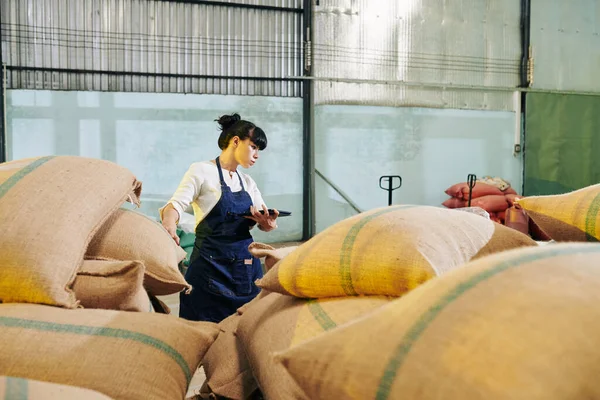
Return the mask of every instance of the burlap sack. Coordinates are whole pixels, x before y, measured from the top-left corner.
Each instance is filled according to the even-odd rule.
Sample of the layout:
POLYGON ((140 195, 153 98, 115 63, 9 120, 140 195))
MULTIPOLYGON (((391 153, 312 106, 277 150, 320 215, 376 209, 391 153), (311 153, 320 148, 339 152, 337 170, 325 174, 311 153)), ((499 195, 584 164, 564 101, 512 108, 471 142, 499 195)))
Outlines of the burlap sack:
POLYGON ((141 260, 147 269, 144 284, 149 293, 156 295, 166 295, 176 293, 191 288, 178 269, 178 263, 186 257, 185 251, 179 247, 162 226, 144 215, 130 210, 118 209, 100 228, 90 243, 86 253, 86 258, 94 258, 101 257, 122 260, 141 260))
POLYGON ((148 312, 152 311, 152 305, 143 284, 145 266, 138 261, 90 260, 86 260, 78 272, 73 287, 76 297, 84 308, 105 309, 128 311, 148 312))
POLYGON ((212 398, 218 396, 234 400, 239 399, 248 399, 257 390, 258 386, 242 346, 236 334, 240 318, 244 312, 270 293, 270 292, 263 290, 251 301, 238 308, 237 312, 219 323, 220 334, 207 352, 202 362, 206 380, 202 388, 202 398, 212 398))
POLYGON ((301 388, 291 378, 281 365, 274 362, 273 353, 318 336, 327 331, 368 313, 388 303, 390 298, 360 296, 311 300, 301 299, 272 292, 246 309, 240 319, 236 333, 243 346, 254 375, 266 399, 309 399, 301 388))
POLYGON ((180 400, 184 398, 191 379, 207 349, 213 342, 219 331, 216 324, 207 322, 193 322, 163 314, 84 309, 67 310, 56 307, 21 304, 2 304, 0 310, 0 374, 40 380, 92 389, 117 399, 175 399, 180 400))
POLYGON ((526 235, 470 213, 428 206, 391 206, 362 213, 337 223, 312 238, 279 262, 257 282, 258 286, 266 290, 308 298, 356 295, 384 295, 399 296, 432 278, 455 268, 475 258, 509 249, 525 246, 536 246, 535 242, 526 235))
POLYGON ((70 307, 77 306, 71 286, 90 239, 104 220, 126 200, 139 204, 141 185, 127 169, 107 161, 69 156, 49 157, 21 160, 0 164, 0 286, 0 302, 18 302, 39 303, 70 307))
POLYGON ((230 399, 235 400, 246 400, 258 388, 257 384, 242 346, 235 334, 241 315, 236 313, 225 319, 219 323, 220 333, 216 340, 207 352, 202 362, 206 377, 205 387, 203 390, 205 395, 210 393, 230 399))
POLYGON ((299 245, 283 246, 285 247, 276 248, 270 245, 258 242, 253 242, 248 247, 249 251, 254 257, 261 258, 265 258, 264 264, 267 271, 271 269, 275 264, 295 250, 299 245))
POLYGON ((0 400, 96 400, 109 400, 111 398, 95 391, 71 386, 55 384, 41 381, 24 379, 15 377, 0 376, 0 400))
POLYGON ((286 368, 311 399, 486 399, 560 400, 600 398, 600 350, 597 339, 600 328, 600 244, 557 244, 550 246, 514 250, 484 258, 429 282, 362 319, 292 348, 276 357, 286 368))
POLYGON ((525 210, 527 214, 542 231, 552 239, 558 241, 597 242, 600 238, 600 184, 598 184, 561 195, 537 196, 526 197, 515 200, 514 205, 525 210))

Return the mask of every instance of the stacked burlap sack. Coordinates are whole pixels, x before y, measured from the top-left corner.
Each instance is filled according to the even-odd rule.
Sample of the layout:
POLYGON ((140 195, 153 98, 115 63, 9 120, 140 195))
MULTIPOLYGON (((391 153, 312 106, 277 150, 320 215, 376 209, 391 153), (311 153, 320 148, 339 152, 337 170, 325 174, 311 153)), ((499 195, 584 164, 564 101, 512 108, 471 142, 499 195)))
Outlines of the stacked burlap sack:
MULTIPOLYGON (((221 339, 227 331, 230 343, 219 348, 222 358, 230 360, 227 368, 218 369, 220 388, 232 398, 247 398, 258 385, 267 399, 442 399, 532 399, 599 398, 600 390, 596 377, 600 369, 596 329, 599 325, 600 243, 561 243, 540 247, 526 235, 473 214, 431 207, 397 206, 363 213, 330 227, 277 262, 259 282, 261 296, 221 323, 221 339)), ((531 197, 516 202, 554 239, 558 241, 598 241, 600 237, 600 185, 563 195, 531 197)))
POLYGON ((597 242, 600 238, 600 183, 564 194, 541 196, 531 196, 518 199, 515 203, 515 207, 523 211, 539 228, 544 234, 554 241, 561 242, 565 241, 574 242, 597 242))
POLYGON ((178 269, 178 262, 186 256, 160 225, 139 213, 121 208, 126 201, 139 205, 142 185, 129 170, 108 161, 68 156, 51 156, 0 163, 0 308, 0 375, 5 377, 3 393, 19 393, 21 398, 33 398, 40 389, 63 394, 59 398, 182 399, 204 354, 219 333, 217 324, 189 322, 163 313, 168 312, 156 297, 191 289, 178 269))
MULTIPOLYGON (((207 380, 201 398, 249 399, 258 387, 266 399, 315 399, 315 389, 291 374, 281 355, 346 327, 356 325, 361 319, 385 309, 419 287, 477 259, 506 250, 537 245, 532 238, 475 214, 435 207, 405 205, 388 207, 365 212, 337 223, 296 248, 283 254, 270 253, 272 262, 265 262, 269 269, 257 283, 262 290, 259 296, 219 324, 221 333, 203 360, 207 380)), ((349 370, 343 361, 316 370, 309 365, 306 370, 318 375, 334 370, 342 372, 349 370)), ((381 336, 372 335, 370 344, 359 344, 376 351, 385 337, 397 337, 392 329, 381 336)), ((345 390, 356 392, 366 383, 362 378, 344 382, 345 390)), ((356 356, 357 372, 369 368, 370 358, 356 356)), ((362 350, 349 337, 342 346, 362 350)), ((393 353, 387 350, 376 357, 384 359, 393 353)), ((319 366, 320 355, 312 353, 313 361, 319 366)), ((320 398, 349 398, 346 394, 320 398)), ((319 386, 337 386, 324 380, 319 386)), ((353 397, 367 399, 375 396, 353 397)))

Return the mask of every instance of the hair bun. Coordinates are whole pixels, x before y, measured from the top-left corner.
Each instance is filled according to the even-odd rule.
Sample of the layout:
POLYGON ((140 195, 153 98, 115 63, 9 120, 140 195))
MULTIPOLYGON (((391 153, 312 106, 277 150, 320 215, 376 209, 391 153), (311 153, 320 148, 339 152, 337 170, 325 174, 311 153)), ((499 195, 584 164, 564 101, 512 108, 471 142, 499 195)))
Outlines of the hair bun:
POLYGON ((220 126, 222 131, 226 131, 227 130, 237 122, 241 120, 241 116, 237 113, 233 113, 235 114, 228 115, 224 115, 220 117, 216 120, 220 126))

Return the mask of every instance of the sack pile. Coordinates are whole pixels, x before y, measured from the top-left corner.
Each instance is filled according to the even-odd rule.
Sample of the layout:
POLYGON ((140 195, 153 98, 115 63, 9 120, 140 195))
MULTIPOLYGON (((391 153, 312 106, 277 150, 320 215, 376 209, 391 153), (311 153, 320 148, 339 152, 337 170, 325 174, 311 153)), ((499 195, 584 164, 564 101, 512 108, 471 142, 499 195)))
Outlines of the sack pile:
MULTIPOLYGON (((509 183, 501 178, 495 177, 484 177, 477 180, 471 194, 471 207, 478 207, 484 210, 488 213, 491 220, 517 230, 525 234, 527 234, 535 240, 545 241, 550 240, 528 216, 518 208, 514 207, 515 202, 522 197, 511 187, 509 183)), ((444 191, 451 197, 444 201, 441 205, 453 209, 468 207, 469 193, 470 189, 466 181, 452 185, 444 191)))
POLYGON ((113 398, 183 398, 189 382, 202 357, 219 332, 216 324, 190 322, 159 313, 165 311, 156 297, 191 289, 177 268, 185 255, 160 224, 137 212, 123 209, 124 201, 139 205, 142 185, 130 171, 112 162, 75 156, 50 156, 12 161, 0 165, 0 335, 0 376, 8 377, 6 382, 40 381, 89 389, 113 398), (156 373, 166 378, 156 382, 156 373))
MULTIPOLYGON (((471 206, 481 208, 488 212, 491 220, 503 224, 505 220, 505 213, 507 209, 513 205, 514 201, 519 195, 507 182, 499 178, 493 178, 485 177, 477 180, 471 194, 471 206)), ((444 191, 451 197, 441 204, 448 208, 462 208, 468 206, 469 193, 470 189, 466 181, 452 185, 444 191)))
POLYGON ((505 250, 536 245, 529 237, 474 214, 428 206, 404 205, 375 209, 338 222, 299 246, 287 249, 275 249, 255 243, 250 249, 255 256, 265 256, 266 274, 256 283, 262 290, 259 296, 219 324, 221 333, 203 362, 207 377, 204 393, 207 399, 212 395, 233 399, 247 399, 258 386, 267 399, 312 399, 311 393, 293 379, 283 364, 277 361, 275 354, 289 349, 359 320, 425 284, 476 259, 505 250))
MULTIPOLYGON (((513 398, 534 399, 599 398, 600 387, 595 376, 600 351, 594 333, 600 319, 598 286, 600 282, 600 244, 573 243, 539 246, 527 235, 472 213, 442 208, 404 205, 372 210, 339 222, 278 259, 271 250, 255 246, 254 251, 271 251, 274 263, 258 284, 262 289, 260 295, 221 323, 221 333, 203 363, 208 373, 203 398, 249 399, 258 386, 267 399, 381 399, 414 398, 500 399, 513 398)), ((530 197, 516 201, 516 205, 556 240, 600 241, 600 185, 565 195, 530 197)))

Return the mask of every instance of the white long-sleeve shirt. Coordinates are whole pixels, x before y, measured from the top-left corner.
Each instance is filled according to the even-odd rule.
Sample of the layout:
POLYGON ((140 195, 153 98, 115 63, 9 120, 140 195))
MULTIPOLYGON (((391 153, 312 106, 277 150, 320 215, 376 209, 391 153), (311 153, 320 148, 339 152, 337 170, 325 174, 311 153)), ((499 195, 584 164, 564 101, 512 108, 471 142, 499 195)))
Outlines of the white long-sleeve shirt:
MULTIPOLYGON (((163 209, 170 203, 178 213, 180 217, 190 205, 192 205, 197 226, 214 207, 221 197, 221 186, 217 167, 215 163, 211 161, 205 161, 192 164, 182 179, 176 191, 167 204, 158 210, 162 220, 163 209)), ((250 176, 238 171, 242 179, 244 185, 244 189, 248 192, 252 200, 254 206, 261 208, 264 202, 261 194, 255 182, 250 176)), ((225 182, 230 188, 232 192, 239 192, 242 188, 237 174, 230 175, 229 171, 223 169, 223 178, 225 182)))

